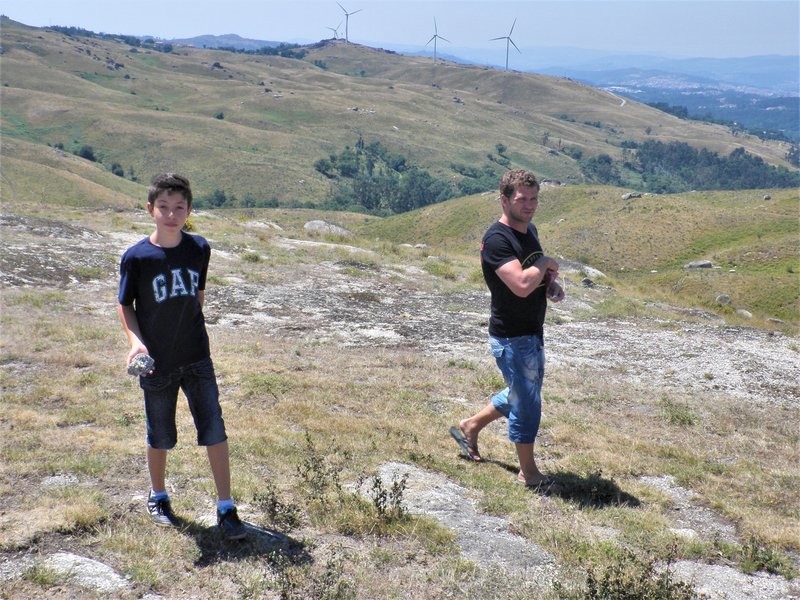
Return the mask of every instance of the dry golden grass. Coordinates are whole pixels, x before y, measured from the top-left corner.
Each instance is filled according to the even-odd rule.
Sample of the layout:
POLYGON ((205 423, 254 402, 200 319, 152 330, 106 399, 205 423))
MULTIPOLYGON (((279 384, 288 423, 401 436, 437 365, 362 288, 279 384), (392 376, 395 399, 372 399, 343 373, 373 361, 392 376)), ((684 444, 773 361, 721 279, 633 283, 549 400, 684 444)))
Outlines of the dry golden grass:
MULTIPOLYGON (((402 460, 448 476, 477 493, 482 511, 508 518, 514 531, 553 553, 569 573, 564 583, 580 587, 580 564, 601 568, 619 561, 623 547, 658 559, 676 550, 677 556, 738 564, 749 535, 782 557, 800 551, 797 406, 746 405, 725 396, 690 395, 551 366, 545 385, 545 413, 538 452, 543 468, 573 483, 573 493, 543 501, 513 483, 514 453, 499 424, 486 432, 480 449, 491 462, 478 468, 458 459, 446 427, 479 407, 500 381, 489 357, 454 359, 409 348, 352 348, 302 332, 277 334, 255 327, 209 327, 231 447, 234 493, 246 521, 281 530, 295 540, 295 553, 277 553, 257 540, 232 548, 203 524, 213 513, 213 491, 204 450, 194 445, 194 429, 185 405, 179 411, 179 445, 170 455, 168 479, 177 512, 193 521, 186 532, 154 530, 142 510, 147 487, 140 389, 122 370, 126 348, 114 310, 114 268, 85 286, 73 285, 60 291, 36 287, 3 289, 0 350, 2 398, 0 499, 27 509, 26 519, 0 519, 6 557, 21 549, 40 551, 69 550, 101 560, 131 578, 134 594, 153 592, 168 596, 179 590, 194 597, 257 596, 294 589, 296 594, 327 593, 333 597, 489 597, 491 590, 522 598, 527 590, 460 559, 450 533, 423 517, 382 521, 370 503, 336 488, 369 476, 385 461, 402 460), (741 547, 676 539, 670 531, 668 498, 638 481, 640 476, 667 474, 736 527, 741 547), (42 480, 56 474, 72 474, 79 482, 42 492, 42 480), (315 556, 313 563, 297 559, 305 553, 315 556)), ((240 278, 275 286, 290 284, 327 261, 352 261, 352 277, 378 284, 379 267, 402 262, 424 268, 428 254, 368 238, 350 240, 375 254, 336 253, 326 246, 290 249, 280 245, 283 236, 322 242, 300 230, 307 214, 267 211, 255 220, 280 222, 284 232, 250 227, 243 214, 197 217, 201 233, 218 242, 208 297, 240 278), (256 263, 243 259, 246 250, 262 257, 256 263)), ((455 280, 441 274, 425 283, 393 281, 416 292, 442 293, 479 284, 464 280, 474 266, 470 258, 449 252, 445 261, 458 275, 455 280)), ((130 216, 105 211, 90 217, 63 207, 50 216, 130 236, 130 216)), ((4 594, 38 593, 60 584, 45 573, 32 571, 27 579, 0 582, 4 594)), ((341 216, 353 228, 362 216, 341 216)))

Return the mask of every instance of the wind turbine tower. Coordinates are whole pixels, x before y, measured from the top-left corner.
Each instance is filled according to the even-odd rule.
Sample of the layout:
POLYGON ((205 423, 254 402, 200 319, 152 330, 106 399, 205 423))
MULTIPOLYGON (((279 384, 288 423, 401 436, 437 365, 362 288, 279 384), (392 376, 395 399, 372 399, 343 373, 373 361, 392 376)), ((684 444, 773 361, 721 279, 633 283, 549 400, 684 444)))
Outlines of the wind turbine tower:
POLYGON ((349 43, 349 16, 353 15, 359 12, 364 9, 359 9, 355 11, 348 13, 346 9, 339 3, 337 3, 344 13, 346 18, 345 23, 346 27, 345 32, 345 37, 346 43, 349 43))
POLYGON ((338 33, 339 29, 341 26, 342 22, 340 22, 338 26, 336 28, 326 27, 333 32, 333 38, 334 40, 339 39, 338 37, 338 33))
POLYGON ((437 58, 437 40, 440 39, 449 43, 449 40, 443 37, 438 35, 438 30, 436 20, 434 17, 434 22, 435 32, 433 36, 429 40, 426 44, 426 47, 432 40, 434 44, 434 65, 436 64, 437 58))
POLYGON ((503 36, 491 39, 490 41, 500 40, 505 39, 507 43, 505 70, 508 70, 508 66, 509 52, 510 45, 513 45, 517 51, 521 53, 521 52, 514 42, 510 36, 513 31, 516 21, 516 17, 507 36, 503 36))

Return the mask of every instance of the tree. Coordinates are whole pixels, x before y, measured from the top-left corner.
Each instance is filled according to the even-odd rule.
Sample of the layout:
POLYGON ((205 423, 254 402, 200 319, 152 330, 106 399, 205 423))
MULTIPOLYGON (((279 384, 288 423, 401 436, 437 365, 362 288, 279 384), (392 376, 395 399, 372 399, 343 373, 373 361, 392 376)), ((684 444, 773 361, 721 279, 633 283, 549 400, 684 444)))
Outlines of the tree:
POLYGON ((85 159, 95 162, 97 159, 94 153, 94 149, 88 145, 84 145, 78 150, 77 155, 85 159))

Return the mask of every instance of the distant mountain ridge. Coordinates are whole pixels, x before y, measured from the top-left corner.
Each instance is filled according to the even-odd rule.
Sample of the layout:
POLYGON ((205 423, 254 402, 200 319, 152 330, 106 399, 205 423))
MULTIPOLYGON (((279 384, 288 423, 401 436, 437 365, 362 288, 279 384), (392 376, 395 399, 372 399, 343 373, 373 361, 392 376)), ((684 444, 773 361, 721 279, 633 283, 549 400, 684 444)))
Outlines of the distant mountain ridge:
MULTIPOLYGON (((800 56, 767 55, 736 58, 677 58, 640 54, 623 54, 571 47, 557 48, 523 48, 521 54, 514 58, 516 70, 568 78, 646 103, 661 103, 685 108, 693 118, 708 118, 738 124, 747 129, 760 130, 785 139, 800 141, 800 56)), ((245 51, 255 51, 265 47, 275 47, 286 42, 246 39, 234 34, 218 36, 208 35, 168 41, 173 44, 204 48, 232 48, 245 51)), ((462 64, 483 65, 504 68, 497 61, 497 51, 464 47, 436 53, 440 59, 462 64)), ((431 49, 422 49, 418 46, 388 45, 387 49, 413 56, 432 56, 431 49)))
POLYGON ((165 40, 173 45, 189 46, 199 48, 233 48, 246 51, 254 51, 264 47, 276 47, 285 42, 271 41, 244 38, 235 33, 219 35, 204 35, 187 38, 165 40))
POLYGON ((255 203, 283 206, 318 204, 329 197, 338 171, 318 168, 319 161, 345 155, 355 144, 378 144, 408 168, 419 168, 454 187, 466 182, 488 190, 504 168, 530 168, 543 178, 575 185, 594 178, 599 167, 626 169, 631 187, 639 187, 641 175, 625 165, 635 148, 647 142, 679 143, 727 156, 735 151, 756 157, 777 168, 789 168, 790 145, 732 131, 729 127, 687 120, 567 78, 431 60, 336 40, 305 46, 294 55, 246 54, 165 43, 135 45, 129 36, 102 35, 80 30, 30 27, 2 19, 3 148, 4 177, 18 169, 15 195, 40 194, 42 180, 55 187, 56 173, 67 183, 79 171, 85 184, 59 186, 73 191, 73 203, 83 206, 96 195, 95 180, 107 189, 128 189, 165 168, 191 174, 199 197, 214 197, 218 191, 246 206, 255 203), (486 173, 491 185, 478 181, 486 173))

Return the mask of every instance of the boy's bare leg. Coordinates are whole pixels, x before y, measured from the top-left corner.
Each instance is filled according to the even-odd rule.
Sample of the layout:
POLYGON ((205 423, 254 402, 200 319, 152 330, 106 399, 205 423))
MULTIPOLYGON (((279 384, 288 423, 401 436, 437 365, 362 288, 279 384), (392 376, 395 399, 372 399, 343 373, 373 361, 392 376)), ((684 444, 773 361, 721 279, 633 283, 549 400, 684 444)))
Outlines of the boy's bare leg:
POLYGON ((459 426, 466 440, 472 448, 478 449, 478 438, 480 431, 490 423, 503 416, 494 406, 490 399, 487 405, 480 411, 471 417, 460 421, 459 426))
POLYGON ((231 498, 230 466, 229 465, 229 450, 227 440, 214 445, 207 446, 207 452, 217 492, 217 500, 227 500, 231 498))
POLYGON ((547 479, 539 470, 536 464, 534 454, 534 443, 526 444, 517 443, 515 445, 520 463, 521 469, 518 475, 518 480, 522 483, 529 485, 538 485, 547 479))
POLYGON ((165 477, 167 458, 167 450, 161 449, 155 449, 148 446, 146 455, 152 490, 157 492, 166 491, 165 477))

